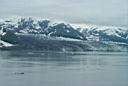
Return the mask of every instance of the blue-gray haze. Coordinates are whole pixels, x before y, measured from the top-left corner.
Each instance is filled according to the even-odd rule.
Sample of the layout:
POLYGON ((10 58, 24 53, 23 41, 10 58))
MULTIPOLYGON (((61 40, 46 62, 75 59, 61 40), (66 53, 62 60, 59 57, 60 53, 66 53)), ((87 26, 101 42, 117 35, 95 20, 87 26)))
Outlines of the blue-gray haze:
POLYGON ((35 17, 44 18, 56 19, 66 21, 68 22, 81 24, 88 23, 101 25, 105 25, 124 26, 128 26, 128 0, 0 0, 0 18, 15 17, 26 17, 31 16, 35 17))

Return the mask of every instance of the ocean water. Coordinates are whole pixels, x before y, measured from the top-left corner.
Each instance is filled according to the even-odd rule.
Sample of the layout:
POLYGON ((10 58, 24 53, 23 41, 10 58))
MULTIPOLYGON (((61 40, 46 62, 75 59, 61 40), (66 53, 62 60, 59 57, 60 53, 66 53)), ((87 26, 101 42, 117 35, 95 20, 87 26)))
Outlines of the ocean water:
POLYGON ((18 51, 0 51, 0 86, 128 86, 128 52, 52 52, 32 51, 28 51, 24 50, 20 51, 16 50, 18 51))

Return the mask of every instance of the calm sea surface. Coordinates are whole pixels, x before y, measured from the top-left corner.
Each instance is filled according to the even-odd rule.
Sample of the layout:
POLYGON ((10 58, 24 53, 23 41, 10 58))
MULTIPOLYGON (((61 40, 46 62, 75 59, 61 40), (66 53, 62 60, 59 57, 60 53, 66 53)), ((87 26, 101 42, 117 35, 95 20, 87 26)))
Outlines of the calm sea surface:
POLYGON ((128 86, 128 52, 64 52, 66 53, 58 52, 51 52, 31 51, 27 51, 23 50, 25 51, 0 51, 0 86, 128 86))

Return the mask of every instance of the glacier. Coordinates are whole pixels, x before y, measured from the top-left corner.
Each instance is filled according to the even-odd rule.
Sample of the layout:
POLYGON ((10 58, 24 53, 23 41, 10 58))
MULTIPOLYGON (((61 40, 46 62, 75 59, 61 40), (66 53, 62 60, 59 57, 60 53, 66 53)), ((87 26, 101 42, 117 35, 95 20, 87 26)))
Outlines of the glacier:
POLYGON ((96 26, 88 27, 87 25, 84 27, 77 26, 76 24, 71 24, 64 22, 57 21, 53 21, 46 19, 35 20, 31 18, 21 18, 16 21, 10 20, 0 20, 0 49, 4 50, 23 49, 31 49, 49 51, 128 51, 128 28, 122 27, 115 27, 109 26, 111 27, 105 26, 96 26))

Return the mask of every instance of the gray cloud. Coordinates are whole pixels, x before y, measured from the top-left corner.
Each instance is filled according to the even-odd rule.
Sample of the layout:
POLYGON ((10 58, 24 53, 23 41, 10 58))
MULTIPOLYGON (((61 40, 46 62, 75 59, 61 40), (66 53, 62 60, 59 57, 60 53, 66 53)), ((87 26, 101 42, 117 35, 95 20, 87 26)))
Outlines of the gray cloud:
POLYGON ((55 19, 67 21, 73 23, 80 23, 84 24, 85 23, 89 23, 101 25, 109 25, 124 26, 128 26, 128 4, 127 6, 128 0, 9 0, 0 0, 0 16, 1 18, 5 17, 18 16, 23 16, 27 17, 29 16, 45 18, 55 19))

